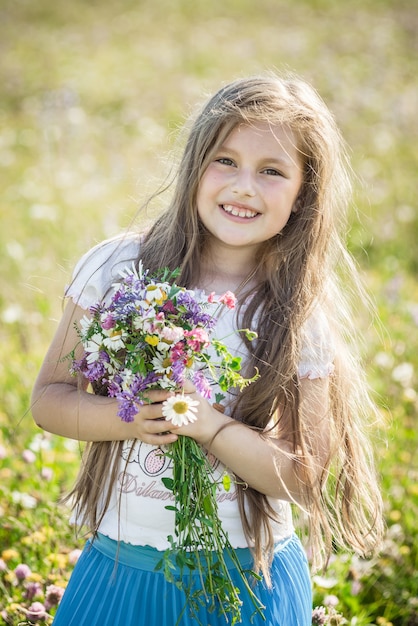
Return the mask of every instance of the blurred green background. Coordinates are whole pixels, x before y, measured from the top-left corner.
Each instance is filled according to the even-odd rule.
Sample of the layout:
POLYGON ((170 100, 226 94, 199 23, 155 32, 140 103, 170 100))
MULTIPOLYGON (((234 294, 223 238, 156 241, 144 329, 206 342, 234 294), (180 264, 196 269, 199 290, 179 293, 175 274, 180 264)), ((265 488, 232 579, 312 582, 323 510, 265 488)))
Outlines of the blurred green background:
POLYGON ((79 458, 79 445, 37 432, 29 414, 29 395, 36 373, 62 310, 62 293, 77 257, 96 242, 130 225, 143 201, 169 173, 178 130, 197 104, 224 82, 267 69, 292 70, 314 84, 335 115, 348 144, 355 173, 355 193, 348 241, 374 300, 381 321, 364 327, 364 356, 386 426, 375 435, 387 511, 388 535, 382 555, 370 564, 338 556, 325 576, 315 579, 315 602, 334 609, 351 624, 391 624, 413 626, 418 624, 418 544, 416 526, 418 515, 418 463, 417 444, 418 248, 417 174, 418 170, 418 3, 414 0, 193 0, 13 0, 0 0, 0 482, 2 526, 0 544, 4 567, 0 567, 0 623, 17 624, 28 606, 21 583, 17 583, 12 570, 20 562, 28 562, 42 584, 66 580, 70 569, 67 556, 77 544, 66 525, 66 513, 54 504, 73 479, 79 458), (36 531, 44 537, 34 549, 36 531))

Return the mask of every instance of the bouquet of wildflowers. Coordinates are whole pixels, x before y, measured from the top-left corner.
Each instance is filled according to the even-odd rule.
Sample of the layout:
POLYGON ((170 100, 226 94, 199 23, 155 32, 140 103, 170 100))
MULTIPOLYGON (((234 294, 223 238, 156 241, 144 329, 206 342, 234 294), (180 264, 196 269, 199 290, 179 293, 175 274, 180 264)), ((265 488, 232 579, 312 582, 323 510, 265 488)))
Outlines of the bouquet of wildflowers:
MULTIPOLYGON (((164 270, 153 276, 141 266, 123 271, 109 304, 99 303, 90 308, 90 317, 85 316, 76 328, 84 350, 82 360, 75 360, 75 349, 70 355, 72 372, 81 374, 91 383, 95 392, 117 398, 119 417, 129 423, 146 400, 146 392, 151 389, 167 389, 176 392, 163 405, 163 415, 175 425, 183 425, 196 420, 198 402, 180 392, 186 379, 191 380, 201 396, 208 399, 212 397, 211 383, 216 383, 222 392, 215 394, 215 402, 219 404, 231 388, 241 389, 257 378, 258 374, 250 379, 241 376, 241 357, 231 355, 223 342, 211 336, 216 323, 217 307, 213 314, 214 303, 231 308, 235 306, 236 298, 230 291, 218 298, 213 294, 199 300, 193 291, 180 287, 174 282, 178 273, 164 270)), ((174 493, 174 505, 166 508, 175 511, 174 536, 168 536, 170 547, 156 568, 163 571, 166 578, 185 591, 192 614, 196 616, 201 604, 207 604, 210 610, 218 609, 231 618, 232 625, 239 622, 241 601, 238 590, 231 580, 225 558, 229 557, 240 572, 257 612, 262 608, 246 578, 219 520, 216 497, 217 484, 212 467, 202 449, 192 438, 181 436, 163 452, 173 461, 173 478, 162 478, 165 486, 174 493), (192 576, 182 579, 182 573, 187 571, 199 573, 204 593, 193 589, 192 576)), ((230 478, 226 473, 222 480, 225 490, 230 488, 230 478)), ((245 329, 247 339, 253 340, 257 334, 245 329)))

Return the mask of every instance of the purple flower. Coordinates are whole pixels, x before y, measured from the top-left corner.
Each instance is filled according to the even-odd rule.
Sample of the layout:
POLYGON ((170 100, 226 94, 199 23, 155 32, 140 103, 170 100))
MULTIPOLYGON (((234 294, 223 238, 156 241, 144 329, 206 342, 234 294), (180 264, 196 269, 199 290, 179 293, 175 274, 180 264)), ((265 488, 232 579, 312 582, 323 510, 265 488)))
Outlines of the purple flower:
POLYGON ((212 395, 212 391, 209 382, 200 370, 193 373, 192 381, 200 395, 207 399, 210 399, 212 395))
MULTIPOLYGON (((114 393, 114 397, 118 398, 119 410, 117 414, 124 422, 132 422, 135 416, 138 412, 138 406, 142 405, 143 401, 140 397, 141 393, 150 388, 159 380, 159 376, 153 372, 149 372, 145 377, 138 374, 134 376, 127 391, 120 392, 120 386, 118 392, 114 393)), ((112 388, 112 392, 114 392, 115 388, 112 388)))
POLYGON ((19 581, 23 581, 24 580, 31 574, 31 570, 28 565, 24 564, 20 564, 15 568, 14 572, 16 577, 19 581))
POLYGON ((123 392, 117 396, 119 404, 119 409, 117 415, 124 421, 128 423, 134 421, 134 416, 138 413, 138 409, 135 400, 132 395, 127 392, 123 392))
POLYGON ((102 379, 105 377, 107 372, 103 361, 108 361, 108 356, 105 352, 100 352, 100 357, 101 359, 103 354, 103 360, 99 360, 92 363, 88 364, 82 374, 91 382, 97 381, 102 379))
POLYGON ((42 587, 40 583, 38 582, 27 582, 25 586, 25 591, 24 595, 25 599, 30 600, 32 600, 35 596, 40 595, 42 591, 42 587))
POLYGON ((70 371, 70 373, 75 374, 79 373, 83 374, 85 369, 87 365, 87 361, 86 357, 82 357, 84 358, 78 360, 76 359, 73 360, 72 365, 70 371))
POLYGON ((142 376, 138 374, 134 376, 133 380, 130 386, 131 391, 134 396, 136 396, 136 401, 142 404, 142 403, 137 396, 144 391, 149 388, 153 385, 159 380, 159 375, 152 371, 146 374, 146 376, 142 376))
POLYGON ((313 609, 312 614, 312 625, 315 626, 324 626, 326 623, 326 611, 324 607, 320 606, 313 609))
POLYGON ((216 323, 216 319, 212 316, 204 312, 199 304, 188 291, 184 292, 180 292, 177 297, 177 304, 185 308, 186 310, 183 314, 185 320, 190 320, 194 326, 200 325, 209 329, 214 327, 216 323))
POLYGON ((29 621, 35 622, 46 618, 47 616, 45 607, 42 603, 38 602, 33 602, 35 603, 31 604, 26 614, 29 621))
POLYGON ((184 382, 185 377, 184 376, 185 369, 185 365, 183 361, 181 360, 177 360, 172 363, 172 378, 173 380, 176 384, 181 386, 184 382))
POLYGON ((117 397, 121 392, 121 385, 123 381, 122 377, 119 375, 115 375, 109 382, 107 389, 108 396, 111 397, 117 397))
POLYGON ((104 320, 102 321, 101 325, 104 330, 109 330, 115 327, 116 323, 116 321, 115 320, 111 314, 108 314, 104 320))
POLYGON ((54 585, 50 585, 46 588, 45 607, 48 611, 52 606, 58 605, 64 593, 64 588, 54 585))

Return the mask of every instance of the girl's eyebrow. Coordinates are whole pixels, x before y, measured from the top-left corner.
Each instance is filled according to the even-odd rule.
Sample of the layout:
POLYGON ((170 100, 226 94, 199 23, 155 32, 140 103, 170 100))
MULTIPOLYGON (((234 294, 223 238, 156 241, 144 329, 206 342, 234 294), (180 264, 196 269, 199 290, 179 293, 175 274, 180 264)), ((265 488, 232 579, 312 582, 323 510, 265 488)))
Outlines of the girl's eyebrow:
MULTIPOLYGON (((272 155, 272 156, 267 155, 262 157, 261 161, 269 164, 273 164, 290 167, 297 165, 297 162, 289 156, 285 150, 283 156, 272 155)), ((219 154, 221 152, 225 152, 232 156, 238 156, 238 151, 231 147, 225 144, 221 144, 216 151, 215 154, 219 154)))

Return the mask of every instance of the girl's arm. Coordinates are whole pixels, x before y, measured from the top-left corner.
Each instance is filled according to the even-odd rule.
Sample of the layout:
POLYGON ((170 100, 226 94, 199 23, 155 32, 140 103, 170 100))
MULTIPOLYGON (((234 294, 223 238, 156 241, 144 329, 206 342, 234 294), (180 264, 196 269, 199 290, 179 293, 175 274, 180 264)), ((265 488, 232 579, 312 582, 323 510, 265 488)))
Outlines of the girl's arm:
MULTIPOLYGON (((50 432, 70 438, 85 441, 97 441, 126 440, 136 438, 155 445, 167 444, 176 440, 177 436, 172 434, 161 434, 167 431, 167 422, 162 421, 162 403, 169 394, 164 391, 154 391, 149 393, 150 404, 142 406, 134 421, 130 423, 123 422, 117 415, 118 407, 116 399, 90 394, 87 390, 87 381, 81 382, 69 373, 70 361, 62 358, 72 351, 79 341, 74 325, 87 313, 71 301, 69 301, 41 368, 33 390, 31 407, 33 418, 41 428, 50 432)), ((75 352, 77 357, 81 358, 82 348, 75 352)))
MULTIPOLYGON (((211 451, 225 466, 253 488, 270 497, 291 501, 301 502, 303 498, 300 482, 297 477, 295 456, 289 441, 264 436, 245 425, 217 411, 197 394, 192 396, 200 402, 198 421, 178 429, 171 428, 175 432, 191 436, 211 451)), ((301 414, 304 421, 305 429, 309 434, 309 448, 317 468, 318 478, 324 471, 329 455, 329 427, 327 414, 328 404, 328 378, 311 380, 303 379, 300 384, 301 402, 301 414)))

